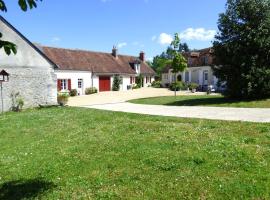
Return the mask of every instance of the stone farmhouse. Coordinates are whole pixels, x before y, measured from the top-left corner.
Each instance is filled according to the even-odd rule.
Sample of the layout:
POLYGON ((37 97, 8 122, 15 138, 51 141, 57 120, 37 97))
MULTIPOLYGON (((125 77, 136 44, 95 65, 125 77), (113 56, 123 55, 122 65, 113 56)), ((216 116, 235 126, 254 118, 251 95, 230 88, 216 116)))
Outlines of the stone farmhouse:
MULTIPOLYGON (((109 91, 112 90, 113 76, 119 75, 122 80, 121 90, 127 90, 132 88, 135 84, 136 79, 141 75, 143 78, 143 87, 149 86, 154 79, 155 72, 149 67, 145 61, 145 53, 141 52, 138 57, 132 56, 119 55, 117 49, 114 47, 111 53, 106 53, 58 48, 48 47, 33 44, 0 15, 0 31, 4 36, 0 39, 14 42, 17 46, 17 54, 8 56, 5 53, 3 49, 1 49, 0 71, 4 70, 10 74, 9 82, 3 82, 3 99, 4 111, 8 111, 12 106, 12 100, 11 95, 19 93, 25 104, 24 108, 35 107, 39 105, 53 105, 57 104, 57 93, 60 91, 69 91, 76 88, 79 96, 85 94, 85 89, 89 87, 96 87, 99 92, 109 91)), ((0 100, 0 108, 3 106, 0 100)))

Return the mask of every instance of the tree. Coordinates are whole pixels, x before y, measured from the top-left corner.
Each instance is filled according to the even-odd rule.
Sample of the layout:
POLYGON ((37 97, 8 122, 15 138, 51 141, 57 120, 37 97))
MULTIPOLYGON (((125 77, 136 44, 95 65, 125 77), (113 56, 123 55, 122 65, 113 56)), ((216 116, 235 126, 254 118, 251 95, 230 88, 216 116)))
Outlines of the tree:
POLYGON ((270 13, 270 0, 228 0, 226 6, 226 12, 221 14, 219 18, 218 25, 219 33, 215 36, 214 46, 215 62, 218 67, 213 67, 214 73, 219 79, 227 84, 227 95, 234 98, 262 98, 270 96, 270 13))
MULTIPOLYGON (((2 40, 3 35, 0 31, 0 49, 3 48, 6 54, 9 55, 13 52, 15 54, 17 53, 17 49, 16 44, 13 43, 9 41, 2 40)), ((32 9, 37 7, 37 2, 43 0, 18 0, 18 4, 20 8, 24 11, 27 11, 28 9, 32 9)), ((7 12, 7 7, 5 2, 3 1, 5 0, 0 0, 0 10, 3 12, 7 12)))
POLYGON ((188 47, 187 43, 181 43, 179 46, 179 52, 190 52, 189 45, 188 47))
POLYGON ((122 83, 122 79, 119 75, 115 75, 113 79, 113 83, 112 90, 115 91, 119 91, 120 90, 120 86, 122 83))
MULTIPOLYGON (((172 69, 172 73, 174 73, 175 79, 174 77, 175 82, 175 86, 177 82, 177 73, 182 72, 187 68, 187 62, 183 55, 176 50, 178 49, 180 44, 180 40, 178 35, 176 32, 174 39, 171 44, 175 51, 174 52, 174 56, 171 63, 172 69)), ((175 88, 175 98, 176 96, 176 86, 175 88)))

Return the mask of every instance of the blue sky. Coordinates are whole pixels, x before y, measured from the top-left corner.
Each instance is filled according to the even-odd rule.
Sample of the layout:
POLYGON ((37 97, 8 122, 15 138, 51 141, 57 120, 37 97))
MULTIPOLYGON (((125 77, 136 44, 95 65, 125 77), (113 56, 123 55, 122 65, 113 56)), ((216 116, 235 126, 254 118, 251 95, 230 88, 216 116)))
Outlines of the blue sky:
POLYGON ((24 35, 33 42, 37 42, 44 45, 68 48, 75 48, 106 52, 111 52, 112 46, 117 45, 121 54, 137 55, 142 50, 146 52, 146 57, 151 58, 166 49, 174 33, 179 33, 183 41, 188 43, 191 48, 203 48, 211 46, 211 42, 217 29, 217 22, 219 13, 224 12, 226 0, 121 0, 78 0, 74 1, 66 0, 43 0, 36 9, 25 13, 19 10, 17 5, 17 1, 7 1, 8 12, 1 14, 24 35))

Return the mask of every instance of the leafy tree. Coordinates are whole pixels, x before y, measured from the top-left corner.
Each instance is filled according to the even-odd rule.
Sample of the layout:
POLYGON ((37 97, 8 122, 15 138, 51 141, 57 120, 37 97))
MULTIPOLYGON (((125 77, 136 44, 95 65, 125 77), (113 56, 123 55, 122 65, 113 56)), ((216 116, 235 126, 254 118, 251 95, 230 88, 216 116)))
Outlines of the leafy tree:
POLYGON ((181 43, 179 46, 179 52, 190 52, 189 45, 188 47, 187 43, 181 43))
MULTIPOLYGON (((1 39, 3 36, 1 32, 0 33, 0 49, 3 47, 6 54, 9 55, 13 52, 15 54, 17 53, 17 49, 16 44, 13 43, 8 41, 5 41, 1 39)), ((18 4, 20 8, 24 11, 27 11, 28 9, 32 9, 37 7, 37 2, 43 0, 18 0, 18 4)), ((3 12, 8 12, 6 4, 4 0, 0 0, 0 10, 3 12)))
POLYGON ((216 76, 222 81, 227 82, 227 95, 234 98, 262 98, 270 96, 270 13, 270 0, 228 0, 226 6, 226 12, 221 14, 220 15, 218 23, 219 32, 214 43, 214 48, 215 60, 217 67, 213 68, 216 76))
MULTIPOLYGON (((171 44, 171 45, 174 49, 175 50, 174 54, 174 58, 173 58, 171 63, 172 69, 172 73, 174 73, 175 79, 175 85, 177 81, 177 73, 182 72, 187 68, 187 62, 183 55, 176 50, 178 49, 180 44, 180 40, 178 35, 176 32, 174 39, 171 44)), ((175 88, 175 97, 176 95, 176 86, 175 88)))

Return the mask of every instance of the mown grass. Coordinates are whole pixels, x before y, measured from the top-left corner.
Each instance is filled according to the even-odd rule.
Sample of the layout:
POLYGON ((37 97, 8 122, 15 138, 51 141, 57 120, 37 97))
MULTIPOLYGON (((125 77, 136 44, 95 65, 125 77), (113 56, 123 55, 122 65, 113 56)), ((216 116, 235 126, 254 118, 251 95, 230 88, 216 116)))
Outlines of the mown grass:
POLYGON ((270 124, 264 124, 171 118, 121 113, 75 108, 51 108, 39 110, 30 110, 19 113, 10 113, 0 116, 0 199, 133 199, 270 199, 270 124))
POLYGON ((141 104, 159 105, 178 106, 206 106, 223 107, 227 107, 260 108, 270 108, 270 99, 258 100, 238 100, 226 98, 220 95, 187 95, 185 96, 177 96, 176 98, 173 96, 146 98, 133 100, 129 101, 132 103, 141 104))

